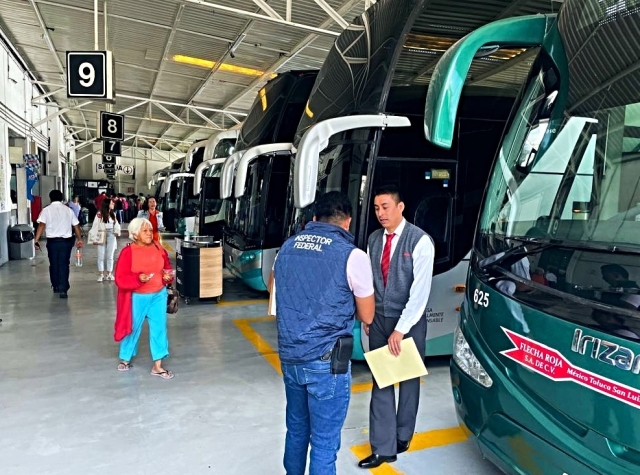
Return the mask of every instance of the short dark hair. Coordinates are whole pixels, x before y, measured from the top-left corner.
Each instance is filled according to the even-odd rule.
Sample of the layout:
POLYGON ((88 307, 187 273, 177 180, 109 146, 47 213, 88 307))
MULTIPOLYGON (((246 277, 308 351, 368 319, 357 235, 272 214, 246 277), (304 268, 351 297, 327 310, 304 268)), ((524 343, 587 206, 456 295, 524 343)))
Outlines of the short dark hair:
POLYGON ((352 215, 352 204, 347 194, 337 191, 333 191, 324 194, 317 199, 314 206, 314 214, 317 221, 335 224, 339 223, 351 217, 352 215))
POLYGON ((604 273, 616 273, 620 275, 625 279, 629 279, 629 274, 627 270, 623 267, 617 264, 607 264, 609 265, 605 265, 601 266, 601 272, 604 273))
POLYGON ((50 191, 49 196, 51 202, 58 202, 63 200, 63 193, 59 190, 55 189, 50 191))
POLYGON ((399 203, 403 201, 399 188, 395 185, 385 185, 376 189, 374 193, 374 198, 381 195, 388 195, 392 196, 395 202, 399 203))

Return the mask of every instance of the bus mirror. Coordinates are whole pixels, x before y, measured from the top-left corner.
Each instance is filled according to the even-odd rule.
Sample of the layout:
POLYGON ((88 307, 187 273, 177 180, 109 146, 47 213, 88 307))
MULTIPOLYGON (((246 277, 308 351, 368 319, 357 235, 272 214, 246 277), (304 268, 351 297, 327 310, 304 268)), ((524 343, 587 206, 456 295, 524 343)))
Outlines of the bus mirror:
POLYGON ((490 44, 492 49, 496 46, 513 46, 532 47, 542 45, 549 23, 555 20, 555 15, 532 15, 501 20, 485 25, 464 37, 447 50, 438 63, 431 77, 425 105, 424 128, 426 138, 435 145, 448 149, 452 146, 455 123, 459 101, 466 78, 474 57, 485 52, 483 48, 490 44))
POLYGON ((305 132, 298 146, 294 163, 294 206, 300 209, 311 205, 315 200, 318 173, 320 152, 327 147, 331 136, 344 131, 365 128, 409 127, 411 124, 408 118, 403 116, 395 116, 380 114, 372 115, 356 115, 332 118, 316 123, 305 132))
POLYGON ((277 143, 273 144, 264 144, 253 147, 247 150, 239 161, 237 168, 235 180, 235 198, 239 198, 244 195, 247 178, 248 167, 251 161, 260 156, 265 154, 281 152, 292 152, 294 149, 293 144, 289 143, 277 143))
POLYGON ((220 184, 220 193, 221 199, 227 199, 231 197, 233 192, 233 182, 237 165, 244 154, 245 151, 237 151, 227 158, 222 168, 220 184))

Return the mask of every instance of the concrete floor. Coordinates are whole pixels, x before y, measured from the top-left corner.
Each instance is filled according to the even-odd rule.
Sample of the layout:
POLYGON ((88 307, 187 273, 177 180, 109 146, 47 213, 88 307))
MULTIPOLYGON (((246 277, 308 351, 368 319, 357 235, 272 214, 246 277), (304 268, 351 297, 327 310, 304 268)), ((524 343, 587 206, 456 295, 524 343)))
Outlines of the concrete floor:
MULTIPOLYGON (((170 358, 165 365, 177 375, 170 382, 148 375, 151 366, 146 329, 132 371, 125 373, 116 372, 118 346, 112 339, 115 302, 114 283, 96 283, 95 248, 86 248, 84 267, 71 269, 71 287, 68 300, 61 300, 49 290, 47 251, 32 261, 12 261, 0 268, 0 424, 0 475, 195 475, 206 474, 237 475, 282 475, 285 400, 281 378, 275 370, 275 325, 266 316, 266 295, 250 291, 228 275, 225 279, 225 293, 221 304, 198 302, 181 306, 178 314, 169 316, 170 358)), ((367 440, 369 393, 364 385, 371 381, 365 365, 354 365, 354 387, 362 390, 353 394, 338 458, 338 474, 433 474, 496 475, 500 472, 481 457, 474 443, 466 439, 457 426, 450 391, 447 359, 428 360, 430 375, 424 378, 417 432, 411 452, 401 455, 396 463, 368 472, 357 468, 357 460, 368 453, 367 440), (432 447, 434 439, 442 446, 432 447)))

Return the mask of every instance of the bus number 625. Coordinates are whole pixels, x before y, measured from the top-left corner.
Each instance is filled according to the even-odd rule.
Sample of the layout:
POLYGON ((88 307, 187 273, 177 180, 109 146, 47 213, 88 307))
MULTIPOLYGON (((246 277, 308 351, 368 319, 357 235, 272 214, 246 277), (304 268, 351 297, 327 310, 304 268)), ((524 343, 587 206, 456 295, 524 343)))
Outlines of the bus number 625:
POLYGON ((487 307, 489 306, 489 295, 488 293, 478 289, 475 289, 473 299, 474 299, 474 303, 480 306, 487 307))

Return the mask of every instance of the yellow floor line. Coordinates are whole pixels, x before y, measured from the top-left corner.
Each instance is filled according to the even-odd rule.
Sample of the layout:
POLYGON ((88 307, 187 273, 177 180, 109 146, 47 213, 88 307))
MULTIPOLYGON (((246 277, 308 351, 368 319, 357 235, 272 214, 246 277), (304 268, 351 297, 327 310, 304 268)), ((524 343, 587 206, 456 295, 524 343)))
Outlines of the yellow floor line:
POLYGON ((467 435, 460 426, 444 429, 438 429, 415 434, 411 442, 410 448, 408 452, 412 452, 463 442, 469 439, 467 435))
MULTIPOLYGON (((432 430, 415 434, 412 440, 408 452, 414 452, 448 445, 463 442, 469 439, 463 428, 459 427, 432 430)), ((393 468, 392 464, 384 464, 377 468, 368 471, 375 475, 403 475, 403 473, 393 468)), ((371 454, 371 449, 369 443, 366 443, 355 446, 351 446, 351 450, 359 461, 371 454)))
POLYGON ((251 342, 256 349, 271 365, 278 374, 282 375, 280 365, 280 361, 278 355, 265 339, 260 336, 251 326, 251 322, 257 320, 253 319, 238 319, 233 322, 240 330, 244 337, 251 342))
POLYGON ((371 391, 373 386, 374 385, 370 382, 365 382, 367 383, 358 383, 352 384, 352 388, 351 389, 352 393, 367 392, 371 391))
MULTIPOLYGON (((240 306, 245 305, 262 304, 266 304, 268 303, 268 299, 256 299, 252 300, 248 300, 230 301, 222 301, 217 305, 220 306, 240 306)), ((268 317, 273 320, 275 318, 273 317, 268 317)))
MULTIPOLYGON (((269 363, 275 369, 278 374, 282 375, 280 362, 278 354, 260 334, 252 328, 251 323, 260 322, 274 321, 276 317, 270 316, 257 317, 233 320, 234 324, 238 327, 243 335, 269 363)), ((352 393, 369 392, 372 388, 372 382, 358 383, 352 385, 352 393)))
MULTIPOLYGON (((374 469, 367 470, 368 472, 376 475, 403 475, 403 473, 393 468, 392 464, 385 463, 380 466, 374 469)), ((369 443, 359 445, 353 446, 352 445, 351 450, 359 461, 371 455, 371 449, 369 443)))

